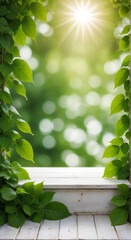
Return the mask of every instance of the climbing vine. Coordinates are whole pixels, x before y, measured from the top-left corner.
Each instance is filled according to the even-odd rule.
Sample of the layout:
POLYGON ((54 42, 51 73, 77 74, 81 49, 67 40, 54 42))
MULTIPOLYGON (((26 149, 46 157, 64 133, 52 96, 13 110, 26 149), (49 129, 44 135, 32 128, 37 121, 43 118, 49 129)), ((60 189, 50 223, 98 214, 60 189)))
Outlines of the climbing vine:
MULTIPOLYGON (((129 129, 130 125, 130 57, 129 53, 130 35, 130 25, 126 25, 122 30, 120 39, 119 44, 119 50, 125 52, 126 56, 124 59, 120 68, 117 72, 115 76, 114 82, 115 88, 122 86, 122 93, 118 94, 113 100, 111 104, 111 115, 121 112, 122 113, 120 118, 117 122, 115 128, 117 137, 111 140, 110 145, 104 150, 103 158, 113 158, 113 160, 107 164, 104 173, 103 177, 117 177, 118 180, 127 179, 129 180, 130 174, 130 149, 129 147, 130 133, 129 129)), ((131 206, 130 195, 131 195, 129 187, 125 184, 119 184, 118 188, 120 195, 114 197, 111 201, 117 208, 113 209, 110 215, 110 218, 112 225, 117 225, 124 224, 127 220, 130 220, 131 206)), ((113 0, 113 6, 119 8, 119 14, 121 18, 129 18, 130 1, 126 0, 113 0)))
POLYGON ((26 89, 23 82, 28 82, 33 83, 32 72, 30 68, 26 62, 20 58, 18 45, 24 45, 27 37, 28 37, 36 41, 36 19, 46 21, 47 17, 46 9, 43 4, 44 1, 20 0, 0 0, 0 226, 7 222, 12 226, 17 228, 24 224, 26 217, 36 222, 41 222, 43 218, 54 220, 64 218, 70 215, 68 209, 61 203, 55 201, 51 201, 55 192, 43 192, 43 183, 34 184, 34 182, 26 182, 23 186, 19 186, 19 179, 30 179, 28 174, 25 169, 23 169, 17 161, 17 159, 12 159, 11 155, 13 147, 19 156, 29 161, 33 161, 33 150, 31 144, 21 136, 21 132, 32 134, 30 126, 22 117, 18 111, 14 108, 11 91, 14 88, 17 94, 24 96, 27 100, 26 93, 26 89))

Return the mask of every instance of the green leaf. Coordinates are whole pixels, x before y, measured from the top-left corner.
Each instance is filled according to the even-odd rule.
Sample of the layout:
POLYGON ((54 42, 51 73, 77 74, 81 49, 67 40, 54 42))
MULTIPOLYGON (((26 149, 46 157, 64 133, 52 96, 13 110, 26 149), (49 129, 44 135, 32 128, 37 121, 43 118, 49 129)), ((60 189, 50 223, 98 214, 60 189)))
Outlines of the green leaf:
POLYGON ((45 210, 44 215, 45 219, 50 220, 57 220, 65 218, 71 215, 68 210, 66 206, 63 204, 59 202, 55 201, 52 202, 45 206, 45 210))
POLYGON ((25 159, 33 162, 33 151, 32 147, 29 142, 23 139, 19 139, 17 142, 16 147, 16 151, 21 157, 25 159))
POLYGON ((119 168, 118 175, 118 180, 121 180, 128 179, 129 175, 130 175, 129 166, 128 165, 123 167, 120 169, 119 168), (127 167, 127 166, 128 166, 128 170, 127 167))
MULTIPOLYGON (((5 53, 4 57, 4 61, 10 63, 12 60, 13 59, 13 55, 11 53, 7 52, 8 53, 5 53)), ((12 72, 12 69, 11 70, 12 72)))
POLYGON ((32 72, 28 64, 23 60, 19 59, 15 59, 13 62, 12 66, 13 72, 16 78, 17 78, 21 81, 26 82, 33 82, 32 77, 32 72))
POLYGON ((129 66, 130 64, 130 55, 127 55, 124 59, 122 63, 122 67, 125 66, 129 66))
POLYGON ((1 91, 0 94, 0 99, 4 102, 10 104, 12 104, 12 99, 10 94, 5 91, 1 91))
POLYGON ((117 186, 120 193, 123 197, 128 198, 130 195, 130 190, 128 185, 124 184, 121 184, 117 185, 117 186))
POLYGON ((127 154, 127 153, 129 150, 129 144, 128 143, 124 143, 121 145, 121 149, 123 153, 123 154, 127 154))
POLYGON ((0 17, 0 32, 3 33, 1 32, 6 32, 8 28, 8 24, 6 19, 4 17, 0 17))
POLYGON ((20 212, 15 212, 17 213, 9 214, 8 217, 8 221, 10 225, 11 226, 17 228, 18 228, 23 225, 26 219, 24 214, 20 212))
POLYGON ((7 149, 8 149, 12 142, 12 141, 8 136, 4 135, 1 134, 0 137, 0 145, 7 149))
POLYGON ((26 94, 26 90, 24 86, 19 80, 15 80, 14 83, 15 89, 18 94, 24 96, 26 99, 27 100, 26 94))
POLYGON ((24 204, 23 206, 23 210, 25 213, 26 214, 29 216, 31 216, 34 212, 34 211, 30 205, 24 204))
POLYGON ((120 160, 113 160, 112 163, 114 166, 121 167, 122 163, 120 160))
POLYGON ((125 17, 128 12, 129 12, 129 8, 126 6, 124 5, 120 7, 119 12, 121 18, 125 17))
POLYGON ((127 79, 129 75, 129 70, 126 68, 122 68, 120 69, 119 69, 115 76, 115 88, 123 84, 127 79))
POLYGON ((124 133, 129 127, 130 121, 128 116, 126 115, 124 115, 117 121, 116 126, 116 133, 118 137, 122 136, 124 133))
POLYGON ((9 112, 10 110, 11 114, 16 115, 20 117, 21 117, 21 116, 18 111, 17 111, 15 107, 11 106, 10 105, 9 112))
POLYGON ((36 196, 40 196, 43 192, 43 182, 36 184, 34 184, 34 192, 36 196))
POLYGON ((34 191, 34 182, 27 182, 23 184, 23 189, 24 187, 25 191, 29 193, 33 193, 34 191))
POLYGON ((5 62, 3 62, 0 66, 0 70, 3 75, 5 78, 12 72, 12 68, 10 64, 5 62))
POLYGON ((123 30, 122 29, 121 35, 127 34, 130 30, 130 25, 126 25, 123 30))
POLYGON ((110 214, 111 226, 112 224, 112 226, 125 224, 128 218, 128 214, 127 211, 122 208, 118 207, 114 209, 113 209, 110 214))
POLYGON ((2 198, 7 201, 10 201, 15 199, 17 195, 16 193, 12 188, 8 187, 2 187, 1 190, 2 198))
POLYGON ((20 57, 19 49, 15 46, 13 45, 9 50, 9 51, 13 56, 14 57, 20 57))
POLYGON ((13 44, 14 43, 12 37, 7 33, 1 36, 0 37, 0 42, 1 46, 7 50, 9 50, 13 44))
POLYGON ((0 11, 0 16, 6 16, 6 15, 8 11, 7 7, 5 6, 1 6, 0 11))
POLYGON ((18 29, 20 25, 20 20, 18 19, 12 19, 14 20, 10 21, 9 26, 13 32, 16 32, 18 29))
POLYGON ((2 131, 5 132, 12 128, 13 124, 11 120, 10 121, 10 117, 9 119, 6 115, 4 115, 0 117, 0 129, 4 130, 2 131))
POLYGON ((111 202, 118 207, 125 206, 126 205, 126 201, 123 196, 119 195, 116 196, 111 199, 111 202))
POLYGON ((18 178, 22 180, 29 179, 30 179, 28 172, 23 168, 21 166, 18 162, 14 161, 11 163, 11 167, 12 167, 16 170, 16 174, 18 178))
POLYGON ((36 25, 34 21, 31 17, 27 16, 25 16, 22 20, 22 28, 24 32, 26 35, 34 40, 35 40, 36 36, 36 25))
POLYGON ((110 141, 110 142, 112 145, 119 146, 123 143, 123 139, 121 138, 115 138, 110 141))
POLYGON ((6 205, 5 210, 5 212, 10 213, 14 213, 18 210, 17 209, 15 205, 11 205, 10 203, 10 205, 6 205))
POLYGON ((20 25, 15 35, 14 36, 14 41, 18 44, 22 46, 24 46, 26 41, 26 36, 22 29, 22 26, 20 25))
POLYGON ((106 148, 102 157, 103 158, 111 158, 117 155, 119 150, 119 147, 118 146, 110 145, 107 147, 106 148))
POLYGON ((122 108, 125 112, 129 112, 130 108, 130 102, 128 98, 126 99, 122 102, 122 108))
POLYGON ((32 3, 31 4, 31 10, 34 16, 38 19, 42 20, 43 21, 47 21, 47 13, 45 7, 41 4, 43 3, 38 2, 34 2, 32 3))
POLYGON ((33 221, 39 223, 43 220, 44 216, 44 214, 42 210, 39 211, 32 216, 31 219, 33 221))
POLYGON ((9 132, 9 137, 14 141, 15 141, 21 137, 19 133, 17 131, 13 130, 9 132))
POLYGON ((118 170, 118 166, 116 166, 111 162, 109 162, 105 168, 103 177, 108 177, 106 178, 110 177, 108 178, 112 177, 117 176, 118 170))
POLYGON ((31 129, 28 123, 25 121, 21 119, 16 119, 16 124, 18 129, 25 133, 29 133, 33 135, 31 131, 31 129))
POLYGON ((45 193, 44 191, 40 197, 40 203, 43 205, 41 206, 46 206, 52 199, 55 193, 56 192, 50 192, 46 191, 45 193))
POLYGON ((121 50, 126 49, 129 45, 129 36, 125 36, 120 40, 119 45, 119 50, 121 50))
POLYGON ((111 115, 119 112, 122 110, 122 104, 125 98, 123 94, 120 94, 116 96, 113 100, 111 104, 111 115))
POLYGON ((1 226, 7 222, 7 215, 4 211, 0 210, 0 226, 1 226))

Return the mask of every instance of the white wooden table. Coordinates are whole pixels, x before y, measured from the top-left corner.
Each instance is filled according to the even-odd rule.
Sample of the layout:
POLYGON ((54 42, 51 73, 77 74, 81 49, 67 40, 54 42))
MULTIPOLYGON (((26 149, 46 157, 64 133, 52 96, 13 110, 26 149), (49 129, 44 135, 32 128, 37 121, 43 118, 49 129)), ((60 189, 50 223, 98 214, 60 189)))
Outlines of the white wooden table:
POLYGON ((110 224, 109 216, 107 215, 73 215, 69 217, 60 221, 52 221, 44 220, 41 224, 30 222, 32 221, 26 221, 24 225, 21 228, 17 229, 11 227, 6 224, 1 227, 0 230, 0 239, 5 240, 17 240, 15 239, 24 240, 37 240, 35 239, 42 240, 79 240, 77 239, 84 240, 91 240, 91 239, 95 240, 99 239, 104 240, 117 240, 115 239, 124 240, 131 240, 131 224, 127 223, 124 225, 113 227, 110 224))

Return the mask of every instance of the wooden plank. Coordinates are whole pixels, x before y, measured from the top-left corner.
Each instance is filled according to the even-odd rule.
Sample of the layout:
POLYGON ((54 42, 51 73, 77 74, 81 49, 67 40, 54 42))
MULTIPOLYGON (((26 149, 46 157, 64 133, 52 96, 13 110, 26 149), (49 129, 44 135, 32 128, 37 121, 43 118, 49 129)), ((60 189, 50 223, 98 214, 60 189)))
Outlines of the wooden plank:
POLYGON ((35 240, 37 236, 40 224, 32 222, 33 221, 29 221, 27 220, 23 226, 21 228, 16 238, 17 239, 26 239, 35 240))
POLYGON ((68 240, 66 239, 72 240, 76 240, 78 239, 77 232, 77 216, 71 216, 67 218, 60 221, 60 227, 59 236, 59 240, 68 240))
POLYGON ((59 201, 66 205, 71 213, 79 213, 98 214, 109 214, 111 210, 112 210, 114 206, 110 201, 111 198, 118 194, 118 190, 92 190, 88 189, 90 190, 77 191, 79 190, 63 191, 62 190, 56 191, 56 192, 53 198, 54 201, 59 201), (96 200, 97 198, 97 202, 96 200))
MULTIPOLYGON (((55 178, 42 177, 44 178, 37 177, 33 177, 33 174, 31 177, 32 180, 36 181, 36 183, 43 181, 44 181, 44 189, 117 189, 117 185, 123 183, 124 183, 130 186, 131 185, 129 181, 127 180, 122 180, 112 179, 96 178, 80 178, 82 177, 76 178, 71 177, 69 178, 59 178, 53 177, 55 178)), ((20 181, 20 184, 22 184, 27 181, 20 181)))
POLYGON ((8 225, 9 224, 4 224, 0 229, 0 239, 5 240, 14 240, 16 237, 18 233, 19 229, 14 228, 8 225))
POLYGON ((78 239, 86 240, 93 239, 97 240, 98 239, 97 236, 96 228, 95 227, 93 215, 78 215, 78 239))
POLYGON ((118 226, 115 227, 118 234, 120 240, 131 240, 131 224, 130 223, 126 223, 126 224, 118 226))
POLYGON ((58 240, 59 226, 59 221, 52 221, 44 220, 41 225, 40 228, 38 236, 38 238, 36 239, 41 240, 58 240))
POLYGON ((111 239, 115 240, 119 238, 118 237, 114 228, 113 226, 112 228, 109 218, 109 216, 105 215, 96 215, 94 216, 95 218, 96 228, 98 236, 98 239, 104 239, 108 240, 106 239, 110 240, 108 239, 113 240, 111 239))
POLYGON ((38 167, 26 167, 28 168, 24 168, 29 172, 30 176, 37 177, 56 177, 75 177, 86 177, 91 178, 98 177, 102 177, 104 172, 104 168, 102 167, 83 167, 78 168, 70 167, 64 168, 58 167, 60 168, 38 167))

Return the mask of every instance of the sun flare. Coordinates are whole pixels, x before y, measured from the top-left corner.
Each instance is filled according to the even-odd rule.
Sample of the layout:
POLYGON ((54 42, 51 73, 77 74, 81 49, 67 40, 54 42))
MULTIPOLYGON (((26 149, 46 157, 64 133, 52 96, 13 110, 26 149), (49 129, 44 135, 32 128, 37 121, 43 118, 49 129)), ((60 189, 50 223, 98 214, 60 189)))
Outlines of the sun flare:
POLYGON ((89 36, 93 38, 95 36, 96 32, 98 32, 102 34, 102 28, 105 24, 106 26, 106 21, 102 18, 105 14, 101 9, 100 5, 96 0, 94 5, 92 5, 93 3, 93 1, 89 0, 88 1, 82 0, 77 0, 69 1, 67 0, 65 3, 65 11, 64 9, 61 13, 61 23, 58 27, 64 26, 65 25, 69 25, 68 29, 65 34, 64 37, 64 41, 74 30, 74 40, 81 36, 83 40, 88 36, 89 38, 89 36))

